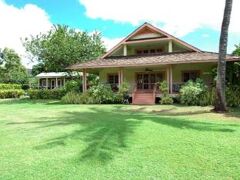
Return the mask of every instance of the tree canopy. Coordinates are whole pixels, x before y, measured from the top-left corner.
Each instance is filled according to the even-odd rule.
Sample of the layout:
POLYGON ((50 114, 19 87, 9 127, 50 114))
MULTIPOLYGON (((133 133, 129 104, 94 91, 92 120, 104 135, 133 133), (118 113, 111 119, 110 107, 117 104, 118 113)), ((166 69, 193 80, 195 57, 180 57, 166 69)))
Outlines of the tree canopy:
POLYGON ((235 45, 235 49, 236 48, 233 52, 232 54, 238 56, 240 56, 240 43, 237 45, 235 45))
POLYGON ((0 51, 1 56, 0 59, 0 82, 9 83, 23 83, 21 84, 27 83, 28 79, 28 74, 26 68, 21 64, 21 60, 19 56, 13 49, 5 48, 4 50, 0 51))
POLYGON ((37 60, 38 64, 32 68, 34 72, 45 71, 45 72, 56 71, 54 72, 66 71, 65 68, 70 65, 80 62, 88 61, 89 60, 94 59, 100 56, 105 52, 105 48, 101 40, 101 34, 96 32, 96 33, 89 34, 88 32, 83 32, 72 29, 67 26, 61 25, 54 25, 51 30, 45 33, 42 33, 36 36, 29 37, 24 39, 23 44, 29 54, 33 60, 37 60))
MULTIPOLYGON (((240 62, 227 62, 226 72, 227 74, 226 79, 228 84, 233 85, 240 85, 240 62)), ((240 43, 239 45, 235 45, 235 49, 232 54, 238 56, 240 56, 240 43)))

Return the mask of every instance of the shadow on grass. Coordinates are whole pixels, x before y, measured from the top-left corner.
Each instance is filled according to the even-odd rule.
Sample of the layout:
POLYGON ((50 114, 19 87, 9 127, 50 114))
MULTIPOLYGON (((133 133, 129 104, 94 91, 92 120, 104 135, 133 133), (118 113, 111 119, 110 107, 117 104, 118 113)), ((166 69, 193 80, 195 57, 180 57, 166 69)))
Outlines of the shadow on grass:
POLYGON ((228 111, 230 112, 225 113, 225 116, 228 117, 235 117, 240 118, 240 108, 232 108, 228 111))
POLYGON ((82 141, 87 144, 83 151, 81 151, 80 156, 80 160, 86 160, 91 159, 98 160, 103 163, 108 161, 112 159, 116 153, 120 153, 123 149, 127 148, 127 139, 134 131, 135 127, 141 123, 138 119, 134 119, 131 115, 110 113, 112 112, 99 111, 97 108, 91 108, 91 112, 65 112, 63 117, 60 117, 54 120, 50 120, 46 121, 42 120, 38 121, 26 122, 27 124, 29 123, 40 124, 39 128, 44 128, 56 126, 79 125, 79 129, 74 131, 69 134, 48 140, 49 141, 35 148, 38 149, 46 149, 61 145, 62 146, 66 145, 65 141, 68 139, 79 140, 79 144, 82 141))
POLYGON ((39 146, 35 147, 38 150, 53 148, 57 146, 66 146, 68 140, 76 140, 87 146, 80 152, 79 157, 80 161, 87 160, 96 160, 105 163, 114 158, 116 154, 120 153, 128 148, 129 143, 127 143, 129 137, 134 133, 135 129, 145 121, 151 121, 158 124, 178 129, 186 130, 186 129, 204 132, 208 131, 213 132, 231 133, 236 130, 232 127, 238 125, 231 124, 220 124, 212 122, 203 122, 186 120, 182 117, 177 117, 177 114, 173 117, 169 117, 158 115, 151 113, 141 113, 129 111, 122 111, 120 106, 113 106, 112 111, 105 110, 104 107, 89 107, 87 112, 76 111, 70 112, 69 111, 63 112, 62 116, 53 118, 47 117, 42 118, 36 121, 22 122, 8 123, 9 125, 14 124, 38 124, 37 128, 46 128, 72 126, 76 127, 76 130, 65 135, 50 139, 39 146))
MULTIPOLYGON (((145 112, 145 113, 154 114, 162 116, 182 116, 195 115, 209 113, 213 113, 208 110, 204 109, 203 110, 191 111, 191 110, 182 112, 178 112, 174 111, 178 108, 175 107, 174 107, 167 109, 155 110, 149 111, 151 112, 145 111, 145 112)), ((122 112, 130 112, 139 113, 144 112, 144 110, 147 108, 145 107, 141 107, 136 109, 131 110, 127 109, 128 110, 122 109, 120 108, 122 112)))
POLYGON ((0 99, 0 104, 5 105, 9 105, 24 104, 39 104, 54 105, 59 105, 64 104, 59 100, 55 100, 41 99, 37 99, 21 98, 13 98, 11 99, 0 99))

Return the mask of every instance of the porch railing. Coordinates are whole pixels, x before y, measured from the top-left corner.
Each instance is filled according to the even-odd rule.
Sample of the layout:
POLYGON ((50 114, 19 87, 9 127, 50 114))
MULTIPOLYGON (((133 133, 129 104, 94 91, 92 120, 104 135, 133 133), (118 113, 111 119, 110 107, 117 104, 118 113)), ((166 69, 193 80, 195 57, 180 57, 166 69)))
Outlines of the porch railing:
MULTIPOLYGON (((159 83, 145 83, 140 85, 137 83, 135 84, 134 84, 132 93, 134 94, 135 92, 139 90, 140 91, 150 91, 155 93, 155 94, 159 93, 160 94, 161 92, 159 88, 159 83), (143 85, 145 84, 146 86, 143 85)), ((181 86, 185 83, 173 83, 172 86, 172 93, 179 93, 181 86)))

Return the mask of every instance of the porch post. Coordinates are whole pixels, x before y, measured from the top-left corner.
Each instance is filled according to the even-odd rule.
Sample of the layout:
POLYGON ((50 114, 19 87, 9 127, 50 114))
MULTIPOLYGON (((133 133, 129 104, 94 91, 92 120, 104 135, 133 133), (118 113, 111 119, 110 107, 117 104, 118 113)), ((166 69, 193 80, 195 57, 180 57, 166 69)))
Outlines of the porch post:
POLYGON ((86 73, 86 69, 83 69, 83 86, 82 84, 83 91, 84 93, 87 89, 87 84, 86 73))
POLYGON ((48 78, 46 78, 46 85, 45 89, 48 89, 48 78))
POLYGON ((125 82, 124 81, 124 79, 123 68, 121 68, 121 83, 125 82))
POLYGON ((55 82, 56 80, 55 85, 55 87, 58 88, 58 80, 56 76, 55 82))
POLYGON ((170 89, 170 94, 174 93, 173 92, 173 88, 172 90, 173 86, 172 88, 173 78, 172 70, 172 66, 171 64, 169 68, 170 72, 170 77, 169 81, 170 89))
POLYGON ((121 82, 121 69, 119 69, 118 74, 118 85, 120 88, 121 82))
POLYGON ((173 47, 172 40, 170 40, 168 44, 168 51, 170 54, 173 50, 173 47))
POLYGON ((127 46, 128 45, 124 44, 123 51, 123 55, 126 56, 127 56, 127 46))
POLYGON ((168 92, 170 92, 170 68, 168 66, 166 70, 167 76, 167 80, 168 88, 168 92))

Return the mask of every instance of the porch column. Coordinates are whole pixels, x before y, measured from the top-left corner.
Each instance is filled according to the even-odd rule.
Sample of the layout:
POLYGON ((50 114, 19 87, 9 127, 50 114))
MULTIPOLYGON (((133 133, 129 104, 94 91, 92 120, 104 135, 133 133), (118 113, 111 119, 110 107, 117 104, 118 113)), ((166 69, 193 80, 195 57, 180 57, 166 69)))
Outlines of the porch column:
POLYGON ((168 43, 168 51, 169 53, 173 52, 173 46, 172 41, 171 39, 168 43))
POLYGON ((55 87, 58 88, 58 79, 56 77, 55 82, 56 80, 55 84, 55 87))
POLYGON ((48 89, 48 78, 46 78, 46 85, 45 89, 48 89))
POLYGON ((82 83, 83 92, 86 92, 87 88, 87 80, 86 73, 86 69, 83 69, 83 85, 82 83))
POLYGON ((121 83, 125 82, 124 81, 123 68, 121 68, 121 83))
POLYGON ((173 78, 172 69, 172 65, 170 65, 169 70, 170 71, 169 74, 170 74, 169 77, 170 75, 169 79, 170 93, 171 95, 173 92, 173 88, 172 90, 173 86, 172 88, 173 84, 172 86, 173 82, 173 78))
POLYGON ((123 55, 126 56, 127 56, 127 46, 128 45, 124 44, 123 49, 123 55))
POLYGON ((120 88, 121 82, 121 67, 118 71, 118 85, 120 88))
POLYGON ((170 93, 170 82, 169 84, 170 80, 170 68, 168 66, 166 70, 167 75, 167 79, 168 89, 170 93))

